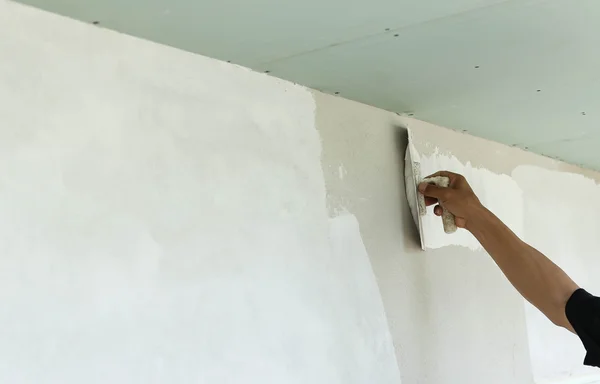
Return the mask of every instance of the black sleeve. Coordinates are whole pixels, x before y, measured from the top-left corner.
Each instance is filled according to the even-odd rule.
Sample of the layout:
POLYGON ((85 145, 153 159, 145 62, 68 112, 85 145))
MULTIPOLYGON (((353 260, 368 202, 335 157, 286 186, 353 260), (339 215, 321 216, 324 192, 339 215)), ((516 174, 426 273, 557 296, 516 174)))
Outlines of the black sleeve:
POLYGON ((584 361, 585 365, 600 367, 600 298, 594 296, 582 289, 578 289, 572 295, 568 301, 565 309, 567 318, 571 324, 587 350, 587 354, 584 361))

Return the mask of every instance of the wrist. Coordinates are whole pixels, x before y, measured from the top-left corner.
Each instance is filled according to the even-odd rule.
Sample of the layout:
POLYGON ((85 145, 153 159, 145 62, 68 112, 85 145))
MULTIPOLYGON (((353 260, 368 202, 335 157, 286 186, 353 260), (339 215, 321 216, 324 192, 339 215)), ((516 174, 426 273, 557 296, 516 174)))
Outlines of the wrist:
POLYGON ((484 226, 488 222, 489 222, 493 215, 486 207, 481 204, 477 204, 479 205, 474 206, 468 216, 465 229, 466 229, 473 234, 478 230, 484 226))

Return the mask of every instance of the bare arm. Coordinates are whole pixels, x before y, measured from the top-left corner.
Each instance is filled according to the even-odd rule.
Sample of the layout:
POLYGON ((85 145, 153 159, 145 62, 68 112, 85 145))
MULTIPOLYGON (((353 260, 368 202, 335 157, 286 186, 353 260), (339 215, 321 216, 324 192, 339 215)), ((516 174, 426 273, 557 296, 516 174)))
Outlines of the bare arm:
MULTIPOLYGON (((440 172, 435 175, 448 176, 451 181, 449 189, 423 184, 419 186, 420 191, 426 196, 428 205, 434 204, 438 202, 443 205, 456 216, 457 225, 466 229, 472 233, 490 255, 511 283, 521 295, 542 312, 555 324, 574 331, 565 314, 565 307, 569 298, 578 287, 565 272, 540 252, 523 241, 515 234, 498 218, 481 204, 462 175, 446 172, 440 172)), ((437 215, 441 215, 441 208, 437 205, 434 210, 437 215)))
POLYGON ((521 295, 548 317, 555 324, 573 331, 565 314, 565 305, 572 294, 578 287, 566 273, 543 254, 520 239, 501 221, 490 211, 482 207, 479 211, 475 212, 473 217, 469 222, 467 228, 477 239, 491 256, 508 279, 521 295))

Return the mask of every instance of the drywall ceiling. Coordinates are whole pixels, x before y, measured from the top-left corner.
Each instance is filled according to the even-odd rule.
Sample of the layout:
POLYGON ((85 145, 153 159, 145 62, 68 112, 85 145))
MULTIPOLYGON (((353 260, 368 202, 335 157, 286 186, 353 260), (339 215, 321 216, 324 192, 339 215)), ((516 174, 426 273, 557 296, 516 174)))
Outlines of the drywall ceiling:
POLYGON ((143 0, 23 0, 28 4, 97 25, 194 52, 239 64, 324 91, 400 113, 411 114, 418 118, 591 168, 600 169, 600 54, 600 0, 411 0, 143 0))

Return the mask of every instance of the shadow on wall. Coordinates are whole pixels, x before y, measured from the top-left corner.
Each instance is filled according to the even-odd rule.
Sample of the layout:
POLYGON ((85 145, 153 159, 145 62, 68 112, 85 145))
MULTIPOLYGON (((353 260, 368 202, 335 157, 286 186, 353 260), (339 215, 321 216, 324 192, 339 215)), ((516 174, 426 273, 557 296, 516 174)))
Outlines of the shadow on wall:
POLYGON ((406 189, 405 180, 406 176, 405 172, 406 168, 404 165, 406 152, 408 148, 408 128, 399 125, 393 126, 394 136, 394 141, 396 145, 397 164, 402 164, 401 172, 402 176, 399 180, 401 190, 404 191, 404 203, 401 207, 399 214, 405 219, 408 208, 408 220, 403 220, 403 223, 408 224, 404 226, 405 233, 410 234, 410 238, 406 240, 411 244, 409 249, 413 250, 415 246, 420 249, 421 245, 419 231, 412 216, 406 195, 406 189), (414 244, 410 241, 414 238, 414 244))

